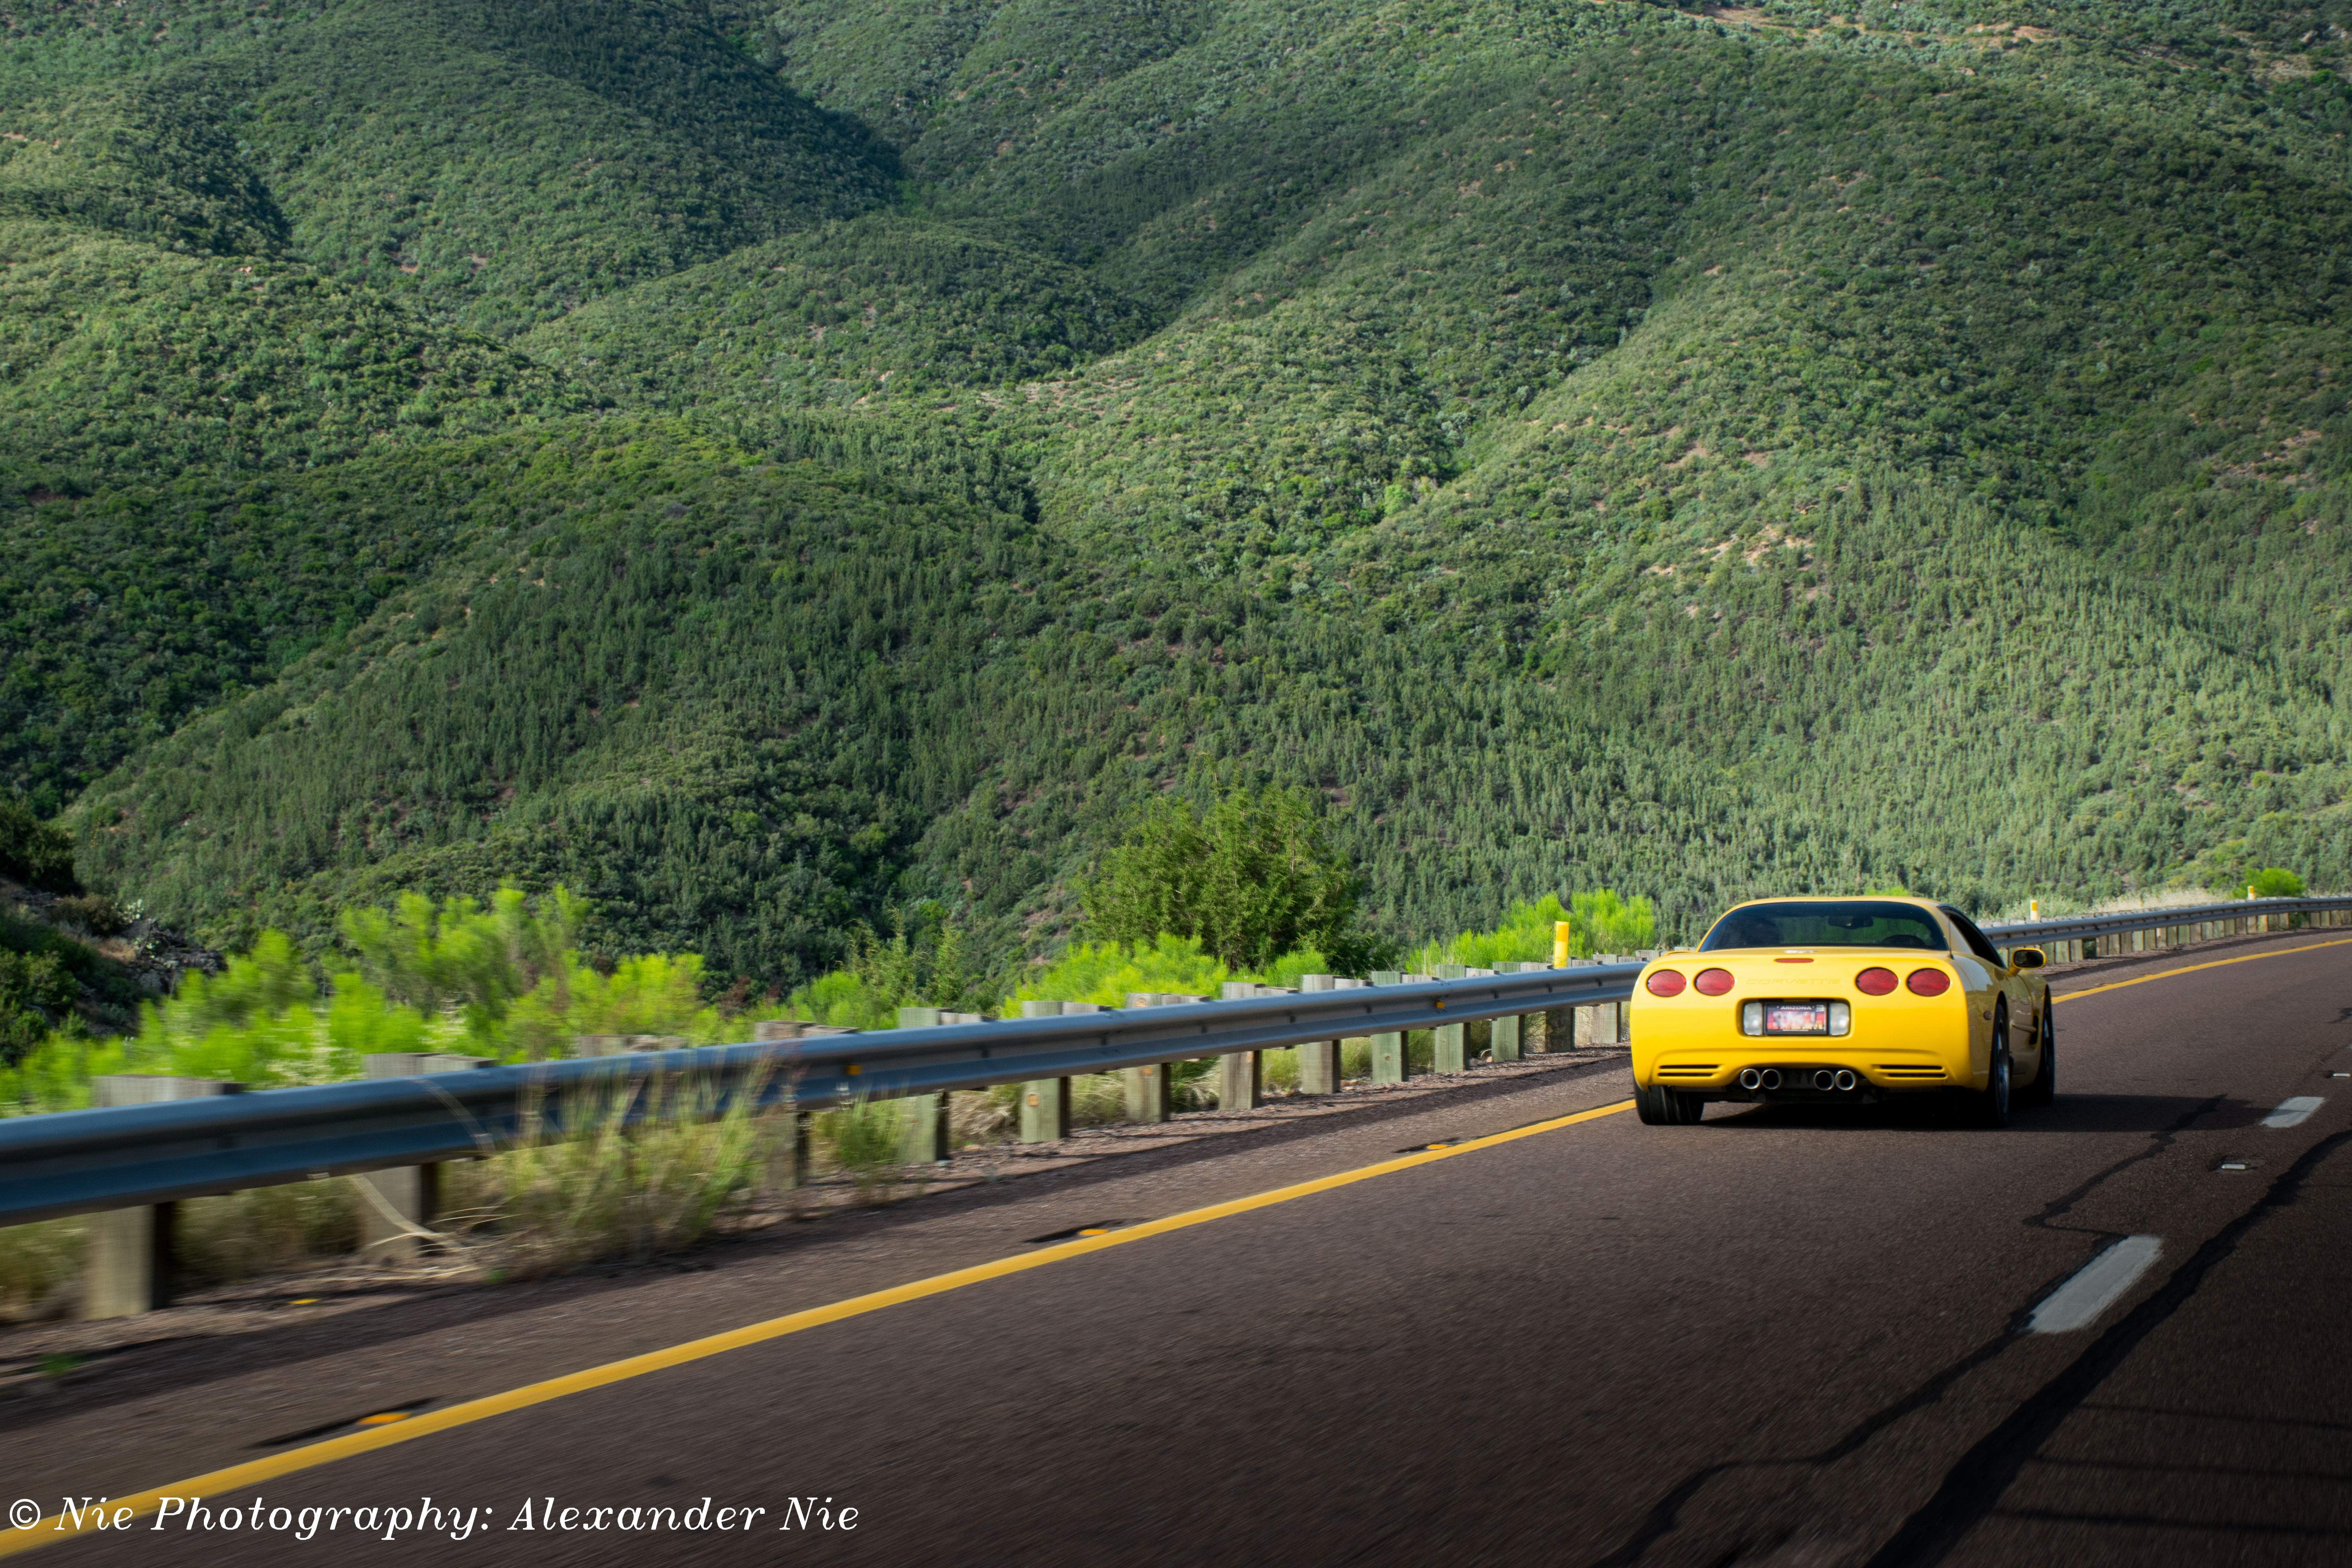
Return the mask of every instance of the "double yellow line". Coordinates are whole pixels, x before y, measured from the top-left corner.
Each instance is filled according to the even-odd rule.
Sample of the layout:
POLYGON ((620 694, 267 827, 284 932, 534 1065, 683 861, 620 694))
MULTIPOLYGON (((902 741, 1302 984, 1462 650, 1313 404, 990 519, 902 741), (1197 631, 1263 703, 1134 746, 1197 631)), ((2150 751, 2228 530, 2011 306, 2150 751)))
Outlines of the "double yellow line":
MULTIPOLYGON (((155 1511, 166 1498, 205 1498, 236 1492, 296 1472, 409 1442, 450 1429, 886 1309, 1301 1198, 1624 1111, 1633 1103, 1625 1100, 1113 1231, 1076 1239, 814 1308, 306 1446, 146 1491, 109 1500, 105 1515, 131 1521, 155 1511)), ((0 1556, 24 1552, 97 1530, 93 1514, 58 1515, 0 1533, 0 1556)))

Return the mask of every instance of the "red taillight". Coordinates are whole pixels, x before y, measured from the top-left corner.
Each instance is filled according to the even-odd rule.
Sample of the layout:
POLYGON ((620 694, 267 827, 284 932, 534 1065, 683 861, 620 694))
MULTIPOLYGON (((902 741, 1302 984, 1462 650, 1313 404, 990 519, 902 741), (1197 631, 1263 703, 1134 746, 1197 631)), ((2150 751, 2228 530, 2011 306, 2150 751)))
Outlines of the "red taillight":
MULTIPOLYGON (((1899 983, 1897 975, 1892 970, 1882 967, 1871 967, 1859 973, 1854 979, 1855 988, 1865 995, 1881 996, 1888 994, 1895 990, 1899 983)), ((1923 970, 1922 973, 1934 973, 1923 970)))
POLYGON ((1950 987, 1950 978, 1944 971, 1924 968, 1911 973, 1906 981, 1907 988, 1916 994, 1923 996, 1936 996, 1943 994, 1950 987))
POLYGON ((1728 971, 1718 968, 1711 968, 1699 972, 1692 984, 1700 994, 1710 996, 1720 996, 1731 992, 1735 984, 1734 976, 1728 971))
POLYGON ((1645 986, 1652 994, 1662 997, 1671 997, 1680 994, 1685 988, 1685 978, 1678 972, 1670 970, 1658 970, 1648 976, 1645 986))

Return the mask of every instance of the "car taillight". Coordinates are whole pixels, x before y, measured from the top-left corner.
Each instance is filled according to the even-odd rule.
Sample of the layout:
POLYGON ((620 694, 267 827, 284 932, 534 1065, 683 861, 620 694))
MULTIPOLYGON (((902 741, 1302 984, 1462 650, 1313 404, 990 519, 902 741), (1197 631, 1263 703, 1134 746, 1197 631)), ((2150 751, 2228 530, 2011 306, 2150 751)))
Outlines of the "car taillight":
POLYGON ((1731 992, 1736 982, 1730 972, 1717 967, 1700 971, 1692 983, 1700 994, 1710 996, 1720 996, 1731 992))
POLYGON ((1911 973, 1906 981, 1907 988, 1916 994, 1923 996, 1936 996, 1944 994, 1951 984, 1950 978, 1944 971, 1924 968, 1911 973))
POLYGON ((1646 979, 1646 988, 1652 994, 1662 997, 1672 997, 1679 994, 1685 989, 1685 978, 1678 972, 1671 970, 1660 970, 1654 973, 1646 979))
POLYGON ((1896 989, 1899 983, 1897 975, 1890 969, 1883 967, 1873 967, 1863 970, 1854 977, 1855 988, 1865 995, 1881 996, 1888 994, 1896 989))

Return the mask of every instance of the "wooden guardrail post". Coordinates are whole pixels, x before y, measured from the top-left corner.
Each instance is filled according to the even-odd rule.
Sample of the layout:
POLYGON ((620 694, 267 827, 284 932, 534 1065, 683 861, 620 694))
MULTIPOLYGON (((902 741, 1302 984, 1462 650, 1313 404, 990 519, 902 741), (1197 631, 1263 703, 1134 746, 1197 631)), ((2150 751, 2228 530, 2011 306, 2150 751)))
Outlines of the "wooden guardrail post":
MULTIPOLYGON (((768 1157, 768 1182, 773 1190, 795 1191, 806 1187, 811 1176, 813 1141, 812 1111, 796 1108, 792 1110, 790 1146, 778 1148, 768 1157)), ((771 1043, 832 1037, 858 1031, 854 1028, 795 1019, 756 1020, 752 1036, 754 1043, 771 1043)))
MULTIPOLYGON (((374 1201, 362 1194, 359 1215, 362 1256, 392 1263, 412 1262, 421 1252, 420 1239, 402 1225, 429 1228, 442 1211, 442 1167, 438 1163, 373 1172, 356 1178, 373 1191, 374 1201)), ((372 1079, 404 1078, 436 1073, 489 1068, 495 1058, 446 1053, 375 1053, 362 1057, 363 1077, 372 1079)))
MULTIPOLYGON (((175 1226, 177 1204, 166 1203, 90 1215, 86 1224, 80 1316, 89 1321, 136 1315, 169 1305, 176 1284, 175 1226)), ((131 1074, 95 1076, 91 1080, 93 1108, 110 1108, 239 1093, 244 1086, 232 1081, 131 1074)))
MULTIPOLYGON (((1409 1066, 1404 1034, 1401 1032, 1374 1033, 1369 1037, 1371 1049, 1370 1076, 1373 1083, 1402 1083, 1409 1078, 1409 1066)), ((1402 977, 1399 972, 1375 971, 1368 977, 1374 986, 1399 984, 1402 977)))
MULTIPOLYGON (((1433 1050, 1432 1071, 1438 1073, 1460 1073, 1467 1070, 1466 1026, 1455 1023, 1438 1026, 1433 1031, 1433 1050)), ((1434 979, 1458 979, 1467 977, 1468 971, 1465 965, 1449 963, 1435 966, 1434 979)))
MULTIPOLYGON (((1066 1077, 1025 1081, 1019 1085, 1020 1125, 1019 1141, 1024 1143, 1055 1142, 1068 1136, 1071 1118, 1072 1081, 1066 1077)), ((1033 1018, 1062 1016, 1066 1005, 1055 1000, 1025 1000, 1021 1004, 1023 1017, 1033 1018)))
MULTIPOLYGON (((1219 1107, 1221 1110, 1244 1110, 1258 1108, 1263 1099, 1263 1058, 1259 1050, 1227 1052, 1218 1058, 1219 1107)), ((1280 993, 1278 988, 1263 986, 1252 982, 1226 982, 1221 985, 1221 999, 1231 1000, 1280 993)))
MULTIPOLYGON (((1172 1117, 1172 1063, 1161 1062, 1121 1070, 1127 1121, 1148 1124, 1166 1123, 1172 1117)), ((1126 1007, 1131 1009, 1161 1005, 1160 993, 1129 993, 1125 997, 1126 1007)))
MULTIPOLYGON (((907 1096, 901 1103, 900 1159, 902 1164, 937 1163, 950 1158, 950 1096, 944 1092, 907 1096)), ((898 1024, 900 1028, 927 1027, 981 1021, 979 1016, 953 1013, 937 1007, 909 1006, 898 1009, 898 1024)))
MULTIPOLYGON (((1302 1095, 1323 1095, 1337 1092, 1339 1085, 1340 1041, 1335 1038, 1303 1043, 1297 1047, 1299 1066, 1298 1093, 1302 1095)), ((1336 990, 1335 977, 1325 973, 1312 973, 1300 976, 1301 993, 1322 993, 1336 990)))
MULTIPOLYGON (((1523 1037, 1523 1016, 1498 1016, 1489 1021, 1488 1053, 1491 1060, 1498 1063, 1522 1060, 1523 1037)), ((1496 973, 1504 974, 1517 973, 1545 966, 1512 961, 1498 964, 1496 973)))
MULTIPOLYGON (((1580 1047, 1612 1045, 1621 1042, 1622 1007, 1620 1003, 1593 1004, 1576 1010, 1575 1044, 1580 1047)), ((1613 964, 1628 961, 1624 956, 1611 953, 1597 955, 1590 962, 1597 965, 1613 964)))
MULTIPOLYGON (((1475 1064, 1484 1057, 1487 1059, 1500 1059, 1491 1057, 1494 1021, 1490 1018, 1468 1021, 1464 1026, 1465 1033, 1465 1052, 1468 1061, 1475 1064)), ((1465 978, 1492 977, 1499 972, 1495 969, 1472 966, 1465 969, 1465 978)))

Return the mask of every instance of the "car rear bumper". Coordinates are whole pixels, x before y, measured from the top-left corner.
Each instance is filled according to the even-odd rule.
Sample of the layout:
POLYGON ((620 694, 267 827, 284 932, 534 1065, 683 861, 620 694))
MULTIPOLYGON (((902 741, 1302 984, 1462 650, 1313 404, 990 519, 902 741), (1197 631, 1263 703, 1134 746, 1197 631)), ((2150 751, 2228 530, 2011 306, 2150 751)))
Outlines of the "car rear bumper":
POLYGON ((1965 1047, 1950 1053, 1917 1048, 1860 1047, 1798 1040, 1743 1041, 1737 1047, 1717 1049, 1685 1047, 1659 1051, 1647 1058, 1636 1048, 1633 1078, 1642 1088, 1662 1087, 1727 1100, 1821 1099, 1852 1100, 1960 1088, 1980 1088, 1965 1047), (1822 1088, 1816 1080, 1823 1072, 1833 1076, 1842 1071, 1853 1074, 1853 1089, 1822 1088), (1742 1081, 1752 1071, 1763 1083, 1742 1081))

